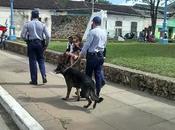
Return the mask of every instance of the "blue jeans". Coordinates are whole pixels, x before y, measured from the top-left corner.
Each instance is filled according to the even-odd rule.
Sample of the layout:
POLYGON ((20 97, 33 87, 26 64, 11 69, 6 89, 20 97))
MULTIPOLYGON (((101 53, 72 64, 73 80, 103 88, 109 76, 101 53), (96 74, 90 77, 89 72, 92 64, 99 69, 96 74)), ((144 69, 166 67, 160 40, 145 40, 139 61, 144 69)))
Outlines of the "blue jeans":
POLYGON ((102 81, 102 77, 101 73, 102 69, 102 66, 104 62, 103 54, 95 55, 91 55, 87 54, 86 60, 87 58, 86 65, 86 74, 90 77, 92 78, 92 74, 94 73, 96 84, 96 93, 98 97, 100 94, 101 89, 102 85, 101 86, 102 81))
POLYGON ((41 75, 43 79, 46 78, 45 63, 44 63, 45 61, 43 53, 44 52, 43 47, 43 46, 40 40, 33 40, 35 41, 31 41, 28 45, 28 51, 29 61, 30 73, 31 77, 31 81, 36 83, 37 81, 37 61, 39 66, 39 67, 41 74, 41 75))

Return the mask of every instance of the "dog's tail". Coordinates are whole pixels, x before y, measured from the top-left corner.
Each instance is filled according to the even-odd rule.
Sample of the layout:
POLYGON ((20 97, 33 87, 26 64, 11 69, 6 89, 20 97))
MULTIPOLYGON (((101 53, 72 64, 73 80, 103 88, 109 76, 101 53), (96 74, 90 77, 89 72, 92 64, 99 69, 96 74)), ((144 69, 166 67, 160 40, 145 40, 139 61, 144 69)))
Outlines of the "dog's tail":
POLYGON ((90 96, 92 100, 98 103, 102 102, 103 100, 103 98, 102 97, 98 97, 95 92, 95 89, 91 88, 90 91, 90 96))

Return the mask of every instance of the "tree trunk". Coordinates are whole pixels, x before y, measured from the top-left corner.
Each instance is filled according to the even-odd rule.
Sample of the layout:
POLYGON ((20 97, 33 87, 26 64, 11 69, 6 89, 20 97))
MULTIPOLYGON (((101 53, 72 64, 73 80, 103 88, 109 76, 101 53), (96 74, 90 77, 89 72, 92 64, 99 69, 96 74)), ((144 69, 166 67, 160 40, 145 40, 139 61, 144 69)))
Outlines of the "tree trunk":
POLYGON ((157 2, 156 4, 156 0, 151 0, 149 1, 150 7, 150 11, 151 21, 151 25, 152 29, 151 27, 152 34, 154 37, 155 33, 157 20, 158 8, 160 1, 161 0, 157 0, 157 2))
POLYGON ((157 18, 153 18, 152 21, 152 26, 151 30, 152 28, 151 32, 152 30, 152 34, 154 37, 156 28, 157 18))

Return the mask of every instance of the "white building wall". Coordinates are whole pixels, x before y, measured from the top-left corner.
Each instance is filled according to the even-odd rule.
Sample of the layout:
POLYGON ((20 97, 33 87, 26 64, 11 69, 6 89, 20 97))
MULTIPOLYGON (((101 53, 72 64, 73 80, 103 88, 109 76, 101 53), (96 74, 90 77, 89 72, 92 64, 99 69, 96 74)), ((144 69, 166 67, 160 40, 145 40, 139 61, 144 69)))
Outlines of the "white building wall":
MULTIPOLYGON (((16 33, 17 37, 19 37, 23 26, 25 22, 26 23, 28 21, 30 21, 31 17, 31 10, 15 10, 15 17, 16 15, 15 19, 16 33)), ((46 24, 46 27, 48 28, 50 35, 51 33, 51 24, 52 26, 51 17, 51 12, 48 10, 40 10, 40 13, 41 21, 46 24)))
MULTIPOLYGON (((126 33, 130 33, 131 31, 131 22, 137 22, 137 36, 138 36, 140 31, 142 31, 146 26, 146 28, 150 26, 151 24, 151 18, 146 18, 133 16, 117 15, 108 15, 107 27, 108 35, 110 38, 114 38, 115 36, 115 28, 116 30, 115 22, 118 21, 122 21, 122 35, 123 37, 126 33)), ((157 19, 157 25, 162 25, 163 19, 157 19)))
MULTIPOLYGON (((137 35, 141 31, 146 27, 150 26, 151 24, 151 19, 149 18, 145 18, 133 16, 117 15, 108 15, 107 24, 107 29, 108 35, 110 38, 114 38, 115 36, 115 28, 116 30, 115 22, 118 21, 122 21, 122 35, 123 37, 126 33, 130 33, 131 31, 131 22, 137 22, 137 35)), ((15 10, 14 13, 15 24, 16 30, 16 36, 19 37, 23 26, 25 22, 30 21, 31 15, 31 10, 15 10)), ((44 22, 46 25, 51 35, 51 28, 52 24, 51 15, 52 15, 55 13, 49 10, 40 10, 40 15, 42 22, 44 22)), ((8 22, 8 27, 10 24, 10 8, 4 7, 0 7, 0 24, 5 25, 6 19, 8 22)), ((163 19, 158 19, 157 21, 157 25, 162 25, 163 19)))
POLYGON ((107 24, 107 29, 108 35, 111 39, 112 38, 115 36, 115 19, 111 17, 108 15, 107 24))
MULTIPOLYGON (((23 26, 25 22, 30 21, 31 17, 31 10, 16 10, 15 8, 14 13, 14 23, 16 28, 16 32, 15 32, 17 37, 20 37, 20 34, 23 26)), ((51 34, 51 24, 52 26, 51 18, 52 12, 49 10, 40 10, 40 16, 43 23, 45 23, 48 29, 50 34, 51 34)), ((6 20, 8 20, 8 29, 10 25, 10 8, 2 7, 0 7, 0 24, 5 25, 6 20)))
POLYGON ((115 22, 118 21, 122 21, 122 35, 123 37, 126 33, 130 33, 131 31, 131 22, 137 22, 137 34, 139 34, 139 32, 143 30, 144 20, 144 18, 134 16, 116 15, 108 15, 107 27, 108 35, 110 38, 114 38, 115 36, 115 28, 116 30, 115 22))
POLYGON ((5 25, 6 19, 7 21, 10 17, 10 8, 0 7, 0 23, 1 25, 5 25))
MULTIPOLYGON (((151 25, 151 18, 145 18, 144 22, 145 21, 144 23, 146 24, 144 24, 146 28, 147 27, 151 25)), ((157 25, 162 25, 163 21, 163 19, 157 19, 157 25)))
POLYGON ((46 26, 48 29, 51 35, 51 30, 52 22, 51 15, 53 15, 53 12, 52 12, 48 10, 40 10, 40 13, 41 21, 46 24, 46 26))
MULTIPOLYGON (((9 26, 10 25, 9 21, 10 23, 9 19, 10 21, 10 8, 2 7, 0 7, 0 23, 1 25, 6 26, 6 25, 9 26)), ((7 33, 8 35, 8 30, 7 33)))

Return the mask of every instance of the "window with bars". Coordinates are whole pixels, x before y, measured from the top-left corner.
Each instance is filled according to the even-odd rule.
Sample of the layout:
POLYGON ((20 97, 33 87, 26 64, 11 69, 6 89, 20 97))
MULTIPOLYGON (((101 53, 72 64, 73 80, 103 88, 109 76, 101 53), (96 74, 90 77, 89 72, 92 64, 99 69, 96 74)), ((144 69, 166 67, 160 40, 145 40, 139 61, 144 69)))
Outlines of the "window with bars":
POLYGON ((122 26, 122 21, 116 21, 115 26, 120 27, 122 26))
POLYGON ((115 28, 116 26, 115 31, 115 37, 118 38, 118 36, 122 36, 122 21, 116 21, 115 24, 115 28))
POLYGON ((131 33, 137 33, 137 22, 131 22, 131 33))

